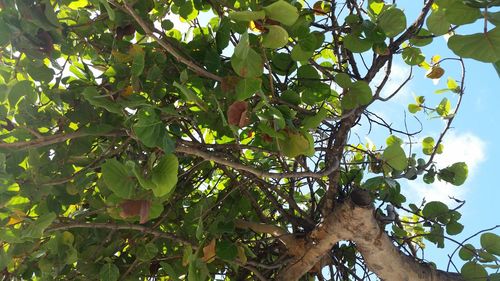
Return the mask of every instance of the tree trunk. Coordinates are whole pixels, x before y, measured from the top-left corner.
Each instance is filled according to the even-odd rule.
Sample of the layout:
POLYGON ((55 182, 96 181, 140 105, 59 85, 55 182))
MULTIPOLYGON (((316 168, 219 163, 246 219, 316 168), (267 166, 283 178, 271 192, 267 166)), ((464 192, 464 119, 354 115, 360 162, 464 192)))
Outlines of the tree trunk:
POLYGON ((319 225, 306 237, 305 252, 301 255, 296 255, 297 259, 280 272, 278 280, 284 281, 297 280, 306 273, 326 255, 337 242, 350 240, 355 243, 358 250, 362 255, 368 266, 378 277, 386 281, 451 281, 464 280, 459 274, 446 272, 434 269, 430 265, 422 263, 404 254, 397 249, 374 217, 374 206, 365 207, 357 206, 350 200, 337 206, 326 218, 323 223, 319 225))

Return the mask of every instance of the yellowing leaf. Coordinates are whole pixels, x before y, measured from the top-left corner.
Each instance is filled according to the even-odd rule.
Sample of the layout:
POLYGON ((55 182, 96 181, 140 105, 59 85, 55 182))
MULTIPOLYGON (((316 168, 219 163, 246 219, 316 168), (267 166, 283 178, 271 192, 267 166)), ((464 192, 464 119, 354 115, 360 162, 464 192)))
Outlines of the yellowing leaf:
POLYGON ((18 223, 23 221, 25 219, 22 217, 21 217, 14 216, 10 217, 8 222, 7 222, 6 226, 14 225, 18 223))
POLYGON ((299 132, 287 132, 285 141, 278 139, 278 144, 280 149, 285 156, 293 158, 301 155, 305 155, 309 152, 311 144, 306 136, 299 132))
POLYGON ((69 4, 68 7, 69 8, 75 10, 86 7, 89 4, 87 0, 77 0, 79 1, 74 1, 69 4))
POLYGON ((124 90, 123 88, 123 90, 120 94, 121 96, 126 97, 127 97, 133 94, 134 91, 132 86, 127 86, 127 88, 126 86, 124 90))
POLYGON ((237 245, 237 249, 238 253, 237 255, 239 260, 244 264, 246 264, 247 260, 248 260, 246 255, 245 252, 245 248, 243 246, 239 245, 237 245))
POLYGON ((116 50, 112 50, 111 53, 111 54, 116 60, 118 62, 124 63, 129 62, 133 60, 133 56, 132 56, 128 54, 120 53, 120 52, 116 50))

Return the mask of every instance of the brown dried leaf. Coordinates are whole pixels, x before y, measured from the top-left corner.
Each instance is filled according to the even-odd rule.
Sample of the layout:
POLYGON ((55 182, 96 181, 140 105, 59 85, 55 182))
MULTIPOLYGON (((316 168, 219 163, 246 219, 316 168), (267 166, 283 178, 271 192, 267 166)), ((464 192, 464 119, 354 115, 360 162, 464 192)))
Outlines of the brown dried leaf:
POLYGON ((146 223, 149 217, 151 205, 151 201, 147 200, 125 200, 119 205, 122 209, 121 213, 120 211, 120 216, 123 218, 127 218, 137 216, 141 217, 140 218, 140 222, 141 224, 146 223))
POLYGON ((208 263, 212 262, 215 258, 216 254, 216 240, 214 239, 212 239, 210 243, 206 246, 203 248, 203 252, 204 256, 202 258, 203 261, 207 263, 208 263))
POLYGON ((229 124, 232 125, 240 127, 240 128, 245 126, 249 124, 250 122, 248 115, 248 103, 244 101, 237 101, 235 102, 229 106, 227 113, 228 119, 229 124))

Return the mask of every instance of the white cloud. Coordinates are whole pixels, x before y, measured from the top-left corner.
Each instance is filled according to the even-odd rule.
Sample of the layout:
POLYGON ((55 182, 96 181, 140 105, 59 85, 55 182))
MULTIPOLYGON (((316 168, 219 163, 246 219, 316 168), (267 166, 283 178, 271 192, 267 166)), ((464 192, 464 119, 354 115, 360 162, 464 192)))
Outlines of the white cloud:
MULTIPOLYGON (((386 97, 390 95, 396 91, 404 82, 408 77, 410 73, 410 66, 404 64, 393 62, 390 73, 389 78, 381 92, 381 97, 386 97)), ((412 94, 411 89, 408 85, 412 82, 410 80, 390 101, 399 102, 410 101, 412 98, 412 94)), ((385 68, 379 71, 371 83, 373 90, 376 90, 376 88, 382 81, 385 75, 385 68)), ((415 72, 411 75, 414 76, 415 72)))
POLYGON ((440 201, 452 203, 452 200, 448 197, 453 197, 459 199, 464 199, 469 189, 468 181, 470 182, 477 170, 479 166, 485 159, 485 144, 483 140, 471 133, 458 134, 454 132, 450 132, 444 139, 444 149, 443 154, 437 155, 434 160, 438 168, 443 168, 457 162, 466 162, 468 166, 468 178, 464 185, 458 187, 442 181, 437 180, 432 184, 428 185, 419 180, 408 182, 409 188, 407 195, 410 202, 420 202, 423 197, 428 201, 440 201))

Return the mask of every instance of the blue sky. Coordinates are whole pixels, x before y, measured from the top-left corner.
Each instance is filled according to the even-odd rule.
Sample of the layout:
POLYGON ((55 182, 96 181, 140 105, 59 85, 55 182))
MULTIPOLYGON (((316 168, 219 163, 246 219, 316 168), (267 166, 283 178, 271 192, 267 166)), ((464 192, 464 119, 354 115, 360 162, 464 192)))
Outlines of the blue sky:
MULTIPOLYGON (((460 222, 466 226, 463 233, 452 238, 461 241, 478 231, 500 224, 500 218, 498 205, 500 197, 500 189, 497 182, 500 166, 497 161, 500 157, 500 147, 497 142, 500 136, 499 127, 500 117, 500 79, 492 65, 465 59, 466 72, 465 81, 465 94, 459 111, 451 129, 444 140, 444 153, 435 159, 438 167, 445 167, 453 162, 464 161, 469 165, 469 176, 464 185, 457 187, 444 183, 436 182, 431 185, 426 185, 420 180, 402 183, 402 191, 409 201, 420 202, 424 196, 428 201, 445 199, 449 195, 467 202, 460 210, 463 216, 460 222)), ((373 110, 386 116, 397 126, 404 128, 402 121, 407 104, 413 102, 413 96, 424 95, 430 106, 437 105, 444 96, 450 99, 453 108, 456 103, 456 95, 451 93, 435 94, 435 90, 445 88, 448 76, 460 81, 461 66, 455 61, 441 63, 446 72, 436 86, 431 79, 425 78, 425 69, 414 68, 412 80, 392 102, 374 105, 373 110)), ((433 261, 442 269, 446 269, 448 262, 448 255, 458 246, 450 241, 445 241, 446 248, 438 249, 429 243, 425 251, 426 259, 433 261)), ((437 138, 444 125, 443 120, 431 118, 420 111, 416 115, 423 124, 423 132, 416 138, 421 139, 428 136, 437 138)), ((443 58, 448 57, 456 57, 446 46, 445 38, 437 38, 431 44, 423 48, 427 61, 434 55, 439 55, 443 58)), ((407 11, 409 23, 416 17, 420 7, 415 1, 400 1, 399 7, 407 11)), ((400 61, 395 63, 397 71, 392 82, 395 86, 402 81, 408 72, 408 67, 400 61)), ((472 25, 458 28, 457 33, 468 34, 482 30, 482 26, 472 25)), ((369 135, 379 145, 383 144, 383 135, 369 135)), ((479 236, 467 242, 479 247, 479 236)), ((453 260, 459 269, 462 263, 456 255, 453 260)), ((451 207, 455 206, 451 200, 447 200, 451 207)), ((500 235, 500 228, 492 231, 500 235)), ((412 114, 406 112, 409 121, 412 114)), ((418 123, 408 122, 414 125, 418 123)))
MULTIPOLYGON (((455 162, 465 161, 469 167, 469 177, 464 185, 458 187, 438 181, 431 185, 426 185, 419 179, 415 181, 401 181, 403 194, 407 196, 408 202, 419 204, 424 197, 427 201, 444 200, 451 208, 457 205, 447 197, 452 196, 467 202, 461 210, 463 216, 460 222, 466 226, 463 233, 452 238, 461 241, 478 231, 500 224, 500 218, 498 205, 500 197, 500 188, 497 183, 500 166, 497 162, 500 157, 500 147, 497 142, 500 138, 500 80, 492 65, 465 59, 466 72, 465 83, 465 94, 462 105, 444 142, 444 153, 436 158, 437 167, 445 167, 455 162)), ((414 96, 424 95, 429 106, 436 106, 443 97, 450 99, 453 109, 458 97, 454 93, 434 94, 437 89, 445 88, 448 76, 460 81, 460 65, 455 61, 447 61, 440 65, 447 71, 436 86, 431 79, 425 78, 425 70, 417 67, 413 69, 413 78, 391 102, 373 104, 371 110, 383 116, 397 128, 404 128, 403 121, 406 113, 409 129, 419 129, 418 123, 412 119, 412 114, 407 112, 407 104, 414 102, 414 96)), ((438 249, 428 242, 425 251, 425 258, 436 263, 438 268, 446 269, 448 257, 457 245, 449 241, 445 241, 446 249, 438 249)), ((416 142, 428 136, 437 138, 444 126, 444 121, 419 112, 415 115, 423 123, 423 132, 415 138, 416 142)), ((445 38, 438 38, 431 44, 422 49, 428 62, 433 55, 439 55, 443 58, 456 56, 447 49, 445 38)), ((400 60, 396 60, 393 66, 392 77, 386 88, 395 89, 406 77, 410 68, 400 60)), ((407 13, 408 25, 416 18, 421 7, 420 1, 399 1, 398 7, 407 13)), ((387 130, 375 127, 369 137, 377 147, 382 147, 388 134, 387 130)), ((456 32, 465 34, 483 30, 478 25, 459 27, 456 32)), ((363 126, 354 130, 363 141, 368 126, 365 122, 363 126)), ((176 28, 184 32, 189 26, 172 18, 176 28)), ((453 260, 459 269, 462 263, 456 255, 453 260)), ((200 17, 202 24, 211 18, 205 14, 200 17)), ((469 242, 479 247, 479 236, 469 242)), ((420 152, 421 148, 413 145, 413 151, 420 152)), ((493 231, 500 234, 500 228, 493 231)))

